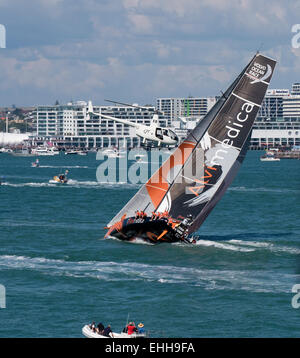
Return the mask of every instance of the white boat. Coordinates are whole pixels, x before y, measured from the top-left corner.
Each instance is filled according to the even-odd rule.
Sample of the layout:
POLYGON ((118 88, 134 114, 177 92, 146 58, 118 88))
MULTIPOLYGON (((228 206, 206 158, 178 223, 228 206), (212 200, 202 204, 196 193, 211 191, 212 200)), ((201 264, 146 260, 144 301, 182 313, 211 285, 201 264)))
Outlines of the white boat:
POLYGON ((117 149, 116 148, 112 149, 108 148, 110 149, 107 149, 102 152, 103 154, 108 156, 110 158, 123 158, 122 154, 124 154, 117 149))
POLYGON ((68 150, 70 151, 66 151, 65 154, 66 155, 86 155, 88 154, 87 151, 81 150, 68 150))
POLYGON ((265 157, 263 156, 259 159, 262 161, 280 161, 280 158, 270 157, 265 157))
POLYGON ((274 153, 269 151, 267 152, 266 153, 266 154, 260 157, 260 160, 263 161, 280 161, 280 158, 275 157, 274 153))
POLYGON ((87 153, 89 152, 85 151, 82 150, 78 152, 78 155, 84 156, 89 154, 87 153))
POLYGON ((78 153, 78 151, 76 150, 67 150, 69 151, 65 151, 65 155, 77 155, 78 153))
POLYGON ((9 152, 9 153, 14 156, 26 157, 31 156, 32 156, 36 155, 29 150, 31 149, 25 148, 21 149, 19 149, 9 152))
POLYGON ((111 335, 110 337, 104 336, 92 330, 89 325, 85 325, 82 329, 82 333, 85 337, 90 338, 98 338, 103 339, 110 338, 143 338, 147 335, 143 334, 135 334, 129 335, 126 333, 117 333, 113 332, 113 337, 111 335))
POLYGON ((45 156, 50 156, 57 155, 59 154, 59 150, 57 148, 53 147, 38 147, 31 150, 34 155, 45 156))
POLYGON ((3 148, 0 149, 0 153, 11 153, 14 151, 12 149, 3 147, 3 148))

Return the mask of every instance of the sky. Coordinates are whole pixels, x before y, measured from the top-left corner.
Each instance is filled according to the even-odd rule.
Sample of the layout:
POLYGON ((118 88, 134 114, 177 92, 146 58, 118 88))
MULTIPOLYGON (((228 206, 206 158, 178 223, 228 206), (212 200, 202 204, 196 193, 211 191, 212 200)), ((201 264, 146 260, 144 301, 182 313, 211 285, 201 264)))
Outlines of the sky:
POLYGON ((95 105, 107 104, 105 98, 127 103, 154 104, 159 97, 215 96, 224 91, 257 50, 277 60, 277 65, 270 88, 291 88, 293 82, 300 82, 300 48, 292 47, 292 39, 296 34, 292 32, 293 25, 300 23, 300 0, 107 0, 0 0, 0 23, 6 28, 6 48, 0 48, 0 79, 1 87, 0 106, 30 106, 41 104, 67 103, 71 100, 92 100, 95 105))

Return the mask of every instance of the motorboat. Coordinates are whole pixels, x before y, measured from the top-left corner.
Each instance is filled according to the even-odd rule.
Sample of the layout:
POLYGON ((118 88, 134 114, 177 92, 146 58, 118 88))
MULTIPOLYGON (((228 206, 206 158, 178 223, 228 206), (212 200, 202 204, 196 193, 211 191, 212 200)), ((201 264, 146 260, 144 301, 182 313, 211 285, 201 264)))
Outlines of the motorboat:
POLYGON ((65 154, 66 155, 87 155, 88 153, 87 151, 83 150, 68 150, 70 151, 66 151, 65 154))
POLYGON ((280 158, 276 157, 274 152, 268 151, 267 150, 266 154, 265 154, 262 156, 260 158, 261 161, 280 161, 280 158))
POLYGON ((112 334, 110 334, 110 337, 104 336, 98 333, 94 330, 92 329, 90 325, 85 325, 82 329, 82 333, 85 337, 90 338, 106 339, 107 338, 145 338, 146 336, 146 334, 145 333, 141 334, 135 333, 130 335, 126 333, 123 332, 119 333, 112 332, 112 334))
POLYGON ((69 151, 65 151, 65 155, 77 155, 78 153, 78 151, 76 150, 67 150, 69 151))
POLYGON ((39 167, 39 161, 37 158, 36 161, 31 163, 31 166, 34 167, 39 167))
POLYGON ((105 150, 101 153, 105 155, 106 155, 110 158, 120 158, 124 157, 120 154, 123 154, 116 148, 109 148, 105 150))
POLYGON ((25 157, 32 156, 36 155, 28 148, 24 148, 20 149, 17 149, 10 152, 7 152, 14 156, 25 157))
POLYGON ((263 156, 261 156, 260 159, 262 161, 280 161, 280 158, 277 158, 273 156, 269 156, 265 155, 263 156))
POLYGON ((44 156, 48 156, 59 155, 59 150, 55 147, 38 147, 31 150, 34 155, 44 156))
POLYGON ((66 184, 68 182, 67 173, 68 175, 68 170, 66 170, 64 174, 60 174, 56 176, 53 177, 53 179, 49 180, 49 183, 52 184, 66 184))
POLYGON ((3 148, 0 149, 0 153, 11 153, 14 151, 12 149, 3 147, 3 148))

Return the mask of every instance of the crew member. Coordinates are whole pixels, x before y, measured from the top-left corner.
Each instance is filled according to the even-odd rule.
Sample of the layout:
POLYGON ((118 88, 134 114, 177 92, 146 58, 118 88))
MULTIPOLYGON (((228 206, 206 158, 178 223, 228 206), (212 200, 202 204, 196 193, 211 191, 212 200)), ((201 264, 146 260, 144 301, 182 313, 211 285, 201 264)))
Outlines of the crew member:
POLYGON ((94 332, 96 331, 95 326, 95 322, 91 322, 93 323, 89 325, 90 329, 94 332))
POLYGON ((101 323, 103 322, 99 322, 99 324, 97 326, 97 333, 101 334, 102 336, 103 333, 105 328, 103 324, 101 323))
POLYGON ((107 337, 111 337, 114 338, 113 331, 112 333, 111 327, 109 324, 103 331, 102 335, 107 337))
POLYGON ((192 226, 191 225, 193 221, 193 216, 190 214, 188 214, 187 217, 182 220, 181 225, 182 225, 186 227, 192 226))
POLYGON ((144 324, 143 323, 139 323, 138 326, 138 333, 140 334, 144 334, 145 333, 144 324))
POLYGON ((130 335, 138 331, 137 330, 137 329, 134 322, 130 322, 127 326, 127 331, 128 335, 130 335))

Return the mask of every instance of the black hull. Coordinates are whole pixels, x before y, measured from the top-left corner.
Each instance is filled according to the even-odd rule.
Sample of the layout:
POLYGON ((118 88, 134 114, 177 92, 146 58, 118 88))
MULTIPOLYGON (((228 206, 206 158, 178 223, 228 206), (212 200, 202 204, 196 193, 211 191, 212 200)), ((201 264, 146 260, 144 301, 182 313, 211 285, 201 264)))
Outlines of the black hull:
POLYGON ((172 243, 187 240, 187 231, 178 226, 174 228, 169 224, 167 220, 162 219, 152 220, 147 217, 143 219, 141 218, 136 219, 134 218, 128 218, 121 222, 114 228, 108 233, 108 235, 124 241, 133 241, 136 239, 141 239, 147 242, 154 243, 164 243, 162 242, 172 243))

